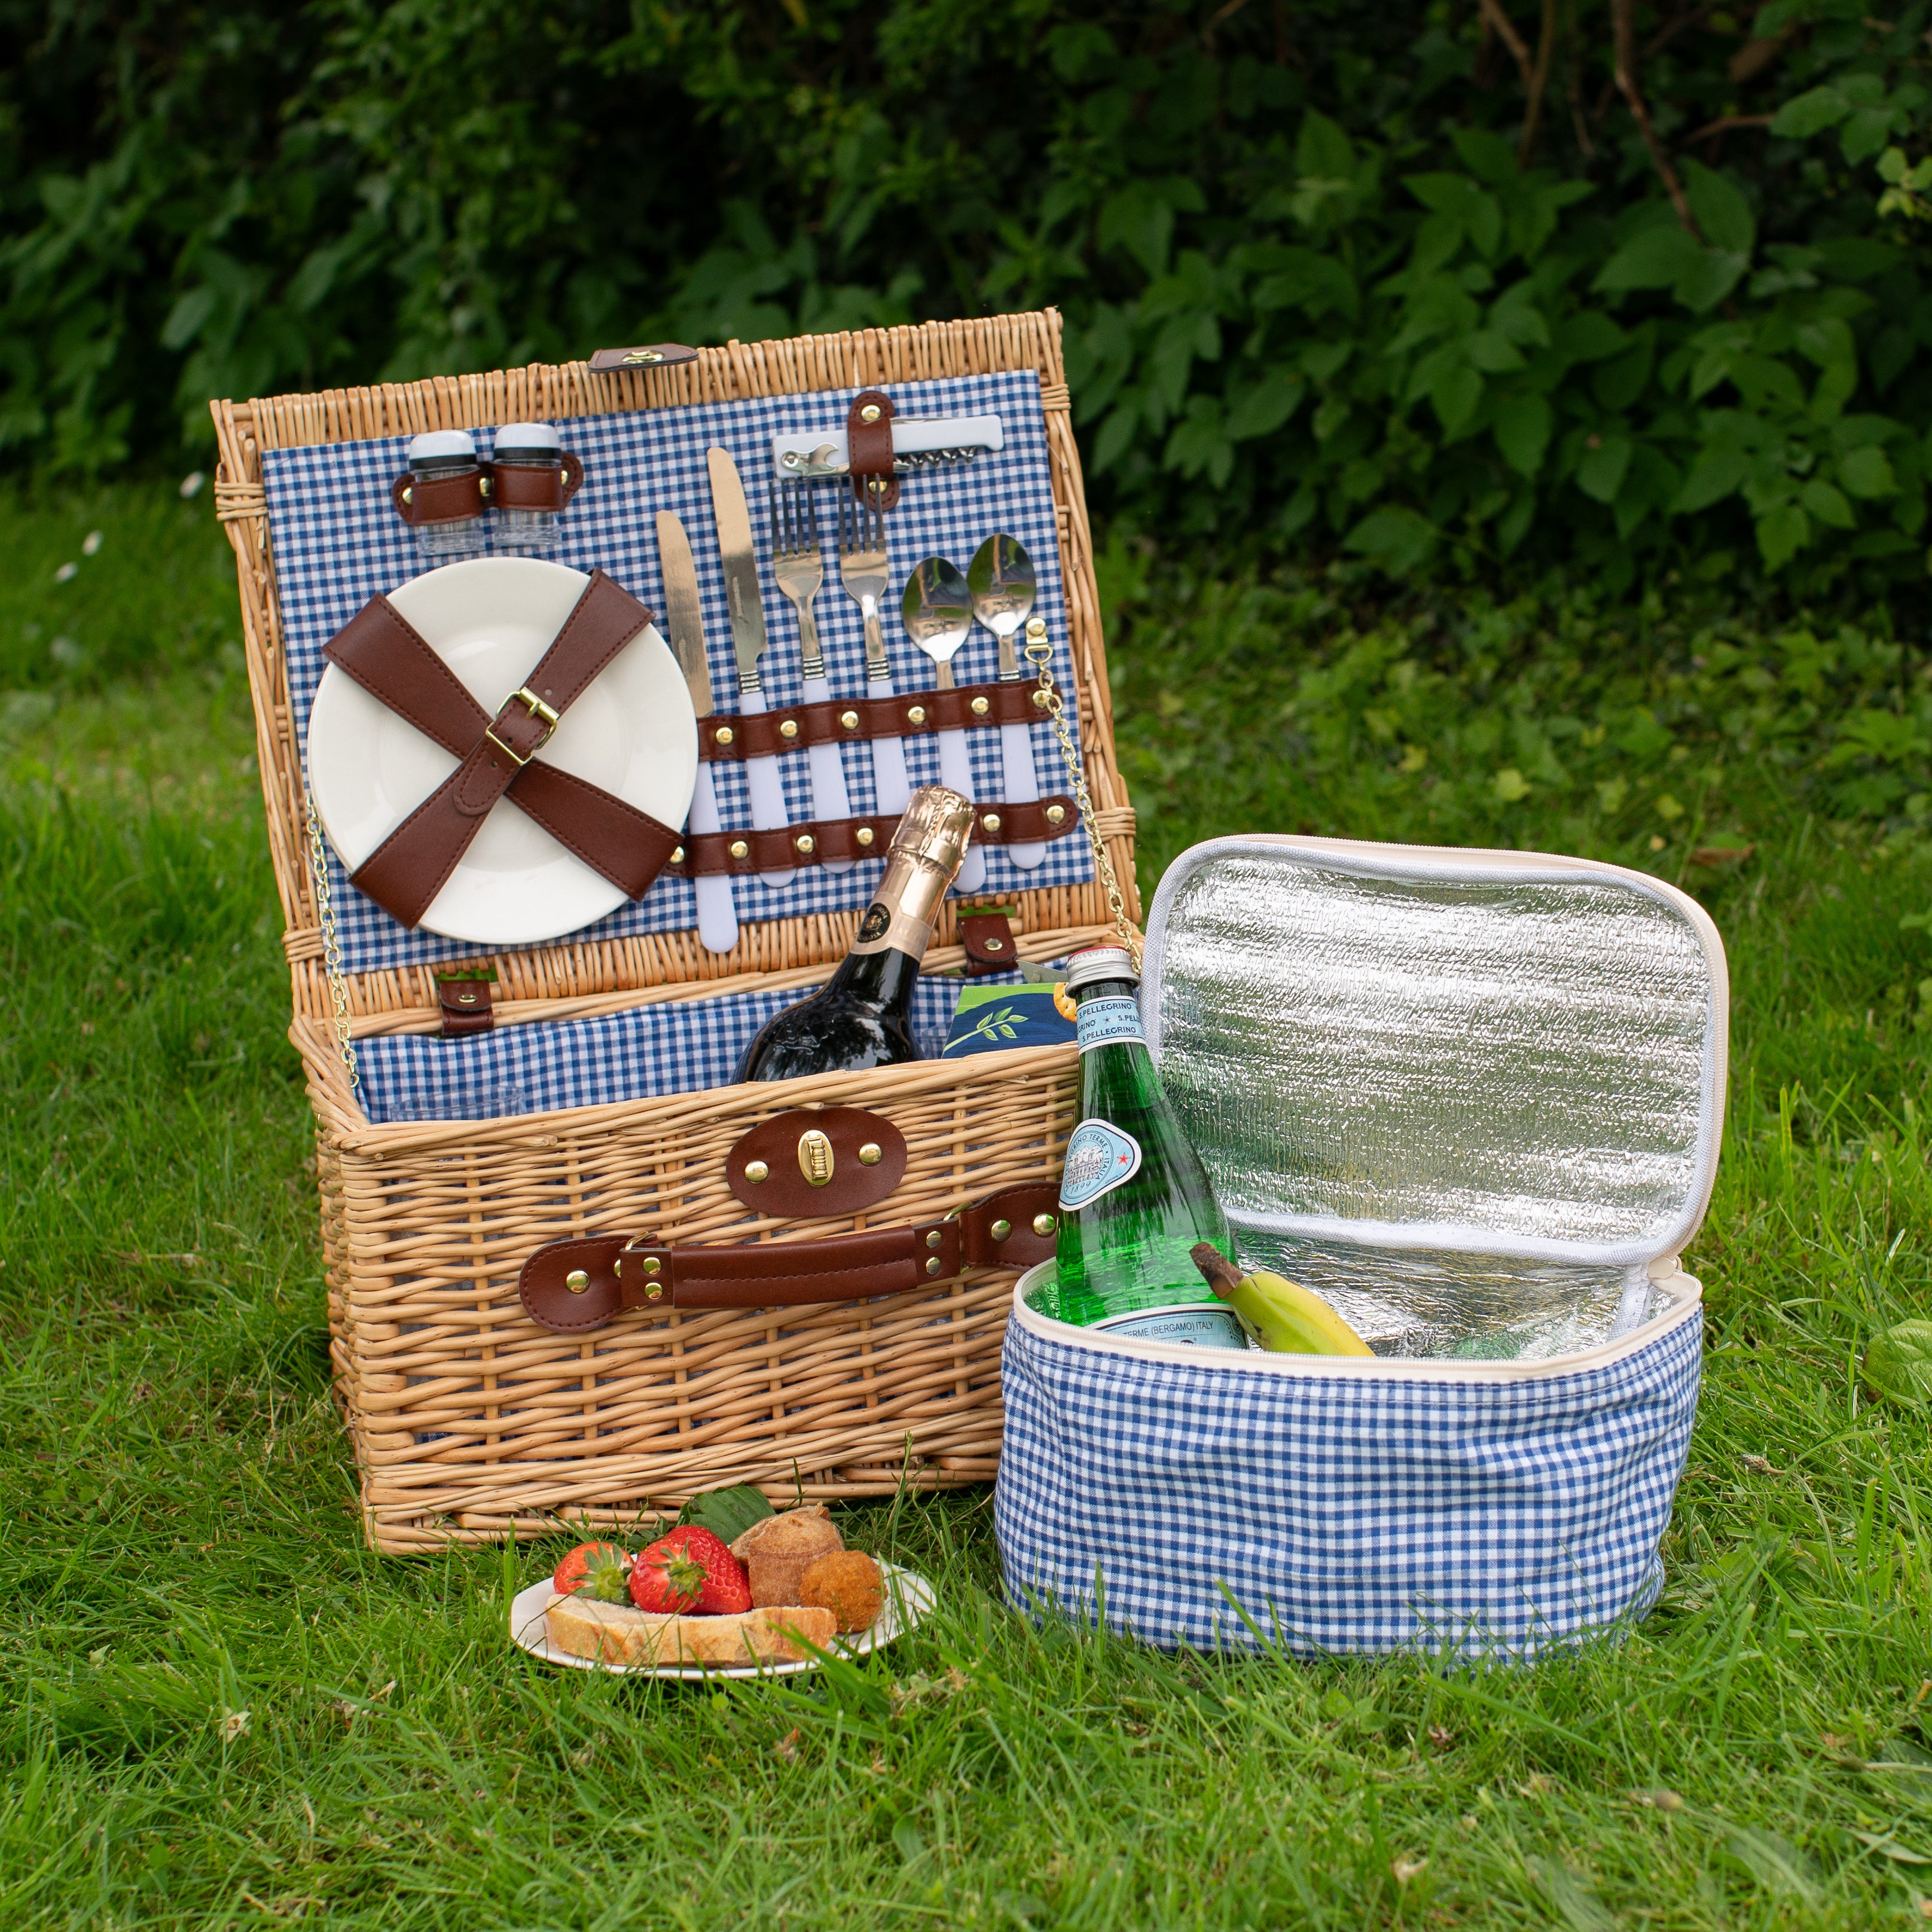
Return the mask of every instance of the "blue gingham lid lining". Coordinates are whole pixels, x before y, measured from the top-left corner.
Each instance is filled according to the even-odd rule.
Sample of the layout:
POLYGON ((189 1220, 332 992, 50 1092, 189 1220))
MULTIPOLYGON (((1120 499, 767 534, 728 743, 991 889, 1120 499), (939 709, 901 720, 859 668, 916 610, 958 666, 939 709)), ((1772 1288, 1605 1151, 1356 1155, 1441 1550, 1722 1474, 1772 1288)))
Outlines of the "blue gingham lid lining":
MULTIPOLYGON (((561 520, 556 561, 584 571, 600 567, 656 611, 664 607, 653 518, 668 508, 684 520, 697 564, 714 698, 718 712, 735 711, 737 682, 704 452, 715 443, 730 450, 745 483, 760 568, 768 639, 760 678, 772 708, 802 700, 796 616, 772 580, 766 498, 773 434, 843 428, 855 390, 836 390, 567 419, 556 424, 563 446, 583 459, 584 484, 561 520)), ((1000 531, 1018 538, 1033 560, 1060 688, 1074 689, 1048 446, 1037 376, 1030 370, 886 386, 900 417, 998 415, 1006 446, 965 465, 942 466, 902 477, 900 504, 886 518, 890 583, 884 628, 897 692, 932 688, 934 668, 911 644, 896 615, 896 590, 926 556, 946 556, 963 569, 983 538, 1000 531)), ((391 482, 406 468, 406 436, 265 451, 263 464, 292 704, 304 734, 327 641, 373 596, 392 591, 424 568, 388 496, 391 482)), ((471 957, 496 950, 405 928, 352 888, 332 850, 328 862, 345 971, 357 973, 471 957)), ((743 923, 863 908, 882 872, 883 860, 866 860, 842 875, 807 867, 782 889, 750 878, 731 881, 738 916, 743 923)), ((837 580, 836 484, 814 485, 826 572, 814 608, 834 696, 866 693, 862 614, 837 580)), ((569 937, 578 944, 694 927, 695 895, 688 880, 665 878, 644 896, 569 937)), ((998 848, 988 848, 983 897, 1086 883, 1094 876, 1087 838, 1078 831, 1049 843, 1042 866, 1023 872, 998 848)), ((976 796, 994 800, 1002 792, 1000 733, 968 731, 976 796)), ((712 766, 722 819, 728 827, 752 822, 743 767, 728 762, 712 766)), ((1042 796, 1069 788, 1051 724, 1031 728, 1036 782, 1042 796)), ((989 632, 977 628, 953 661, 961 684, 997 676, 997 647, 989 632)), ((870 814, 876 806, 869 746, 841 746, 853 812, 870 814)), ((796 753, 778 760, 791 819, 812 816, 808 760, 796 753)), ((914 785, 939 779, 938 740, 928 734, 903 741, 914 785)), ((490 454, 493 432, 478 430, 478 454, 490 454)))

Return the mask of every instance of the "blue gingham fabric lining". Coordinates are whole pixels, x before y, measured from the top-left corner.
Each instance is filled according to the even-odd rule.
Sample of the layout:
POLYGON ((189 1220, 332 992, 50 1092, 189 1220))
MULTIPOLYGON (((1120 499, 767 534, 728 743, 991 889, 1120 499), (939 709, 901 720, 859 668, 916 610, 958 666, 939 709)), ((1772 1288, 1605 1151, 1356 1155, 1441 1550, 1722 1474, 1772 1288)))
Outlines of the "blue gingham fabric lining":
POLYGON ((1522 1379, 1436 1379, 1273 1373, 1150 1360, 1042 1335, 1010 1321, 1002 1355, 1005 1419, 995 1523, 1009 1600, 1036 1614, 1051 1608, 1166 1648, 1258 1647, 1231 1597, 1270 1642, 1300 1655, 1398 1652, 1523 1659, 1642 1613, 1662 1586, 1658 1548, 1688 1451, 1700 1375, 1702 1316, 1690 1316, 1610 1363, 1522 1379))
MULTIPOLYGON (((854 392, 849 389, 563 420, 556 424, 563 446, 583 459, 585 482, 562 518, 556 561, 584 571, 599 566, 657 613, 664 606, 653 517, 670 508, 685 522, 698 567, 714 701, 719 712, 736 711, 738 686, 704 453, 714 443, 731 451, 744 481, 760 568, 769 645, 759 668, 771 707, 802 701, 797 618, 772 578, 766 500, 773 434, 843 428, 854 392)), ((934 668, 912 644, 897 616, 897 592, 921 559, 936 554, 964 568, 982 538, 998 531, 1017 537, 1034 560, 1058 684, 1073 688, 1049 462, 1036 374, 1028 370, 893 385, 886 389, 902 418, 998 414, 1004 426, 1004 450, 902 477, 900 504, 886 517, 890 589, 881 615, 897 692, 932 688, 934 668)), ((389 484, 406 466, 406 436, 265 452, 264 478, 281 605, 291 700, 304 735, 327 640, 374 595, 388 592, 422 571, 411 535, 390 504, 389 484)), ((332 851, 328 860, 345 970, 354 973, 474 956, 494 950, 406 929, 352 887, 332 851)), ((814 608, 834 697, 866 693, 862 615, 838 581, 835 485, 814 485, 826 571, 814 608)), ((864 908, 884 867, 872 860, 841 875, 805 868, 783 889, 752 878, 732 880, 739 918, 746 922, 864 908)), ((694 888, 684 879, 663 878, 644 897, 571 937, 581 942, 693 927, 694 888)), ((1084 832, 1052 841, 1040 868, 1022 873, 999 848, 987 848, 984 896, 1088 882, 1093 866, 1084 832)), ((976 795, 992 800, 1002 791, 998 731, 968 731, 976 795)), ((742 766, 712 766, 722 822, 730 828, 752 823, 742 766)), ((986 682, 998 676, 997 644, 978 627, 952 662, 958 682, 986 682)), ((869 814, 876 804, 869 746, 842 746, 853 812, 869 814)), ((1036 774, 1042 796, 1068 788, 1051 724, 1032 728, 1036 774)), ((790 817, 812 816, 808 759, 797 753, 779 759, 790 817)), ((904 740, 912 784, 939 779, 938 742, 931 734, 904 740)), ((493 433, 478 430, 478 453, 490 454, 493 433)))
MULTIPOLYGON (((382 1035, 358 1042, 358 1062, 364 1108, 371 1123, 489 1119, 708 1089, 732 1082, 740 1055, 758 1029, 778 1012, 808 996, 808 990, 794 988, 646 1004, 593 1019, 508 1026, 470 1036, 382 1035)), ((923 1057, 937 1058, 965 980, 923 977, 914 984, 913 1029, 923 1057)), ((1019 984, 1015 974, 984 976, 973 985, 1019 984)))

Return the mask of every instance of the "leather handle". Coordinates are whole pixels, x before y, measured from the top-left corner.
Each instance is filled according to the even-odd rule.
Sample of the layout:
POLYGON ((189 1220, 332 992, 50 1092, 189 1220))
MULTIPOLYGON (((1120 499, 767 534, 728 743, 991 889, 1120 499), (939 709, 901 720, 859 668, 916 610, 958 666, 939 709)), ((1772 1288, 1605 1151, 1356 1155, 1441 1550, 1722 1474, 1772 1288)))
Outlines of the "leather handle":
POLYGON ((928 1288, 972 1267, 1028 1267, 1053 1253, 1054 1235, 1036 1232, 1034 1216, 1057 1214, 1057 1186, 1036 1183, 1004 1190, 951 1219, 796 1240, 683 1246, 629 1241, 621 1235, 560 1240, 537 1250, 522 1267, 518 1296, 533 1322, 556 1333, 580 1333, 600 1328, 627 1308, 701 1310, 777 1307, 856 1300, 928 1288))

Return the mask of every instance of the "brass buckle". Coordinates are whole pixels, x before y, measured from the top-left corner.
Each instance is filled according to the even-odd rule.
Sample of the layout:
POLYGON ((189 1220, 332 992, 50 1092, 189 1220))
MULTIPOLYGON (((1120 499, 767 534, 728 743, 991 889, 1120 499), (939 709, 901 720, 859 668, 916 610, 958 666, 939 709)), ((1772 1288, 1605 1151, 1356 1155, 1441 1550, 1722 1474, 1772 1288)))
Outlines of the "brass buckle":
POLYGON ((507 754, 520 769, 528 763, 531 757, 547 742, 558 724, 560 713, 544 702, 526 686, 510 694, 500 707, 499 717, 512 703, 524 701, 532 716, 541 719, 544 727, 544 732, 528 754, 520 754, 497 736, 494 728, 495 719, 486 730, 486 738, 507 754))

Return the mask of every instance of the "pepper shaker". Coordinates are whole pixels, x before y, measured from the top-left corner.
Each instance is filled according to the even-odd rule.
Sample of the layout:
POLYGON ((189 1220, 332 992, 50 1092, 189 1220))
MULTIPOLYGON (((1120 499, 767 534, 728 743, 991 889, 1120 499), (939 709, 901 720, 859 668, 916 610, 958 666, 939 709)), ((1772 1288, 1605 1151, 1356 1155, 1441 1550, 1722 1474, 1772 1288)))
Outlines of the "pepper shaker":
MULTIPOLYGON (((417 515, 411 519, 419 555, 428 568, 482 556, 488 547, 483 515, 484 500, 480 488, 451 494, 452 502, 462 506, 456 515, 430 519, 422 514, 427 504, 418 505, 417 515)), ((412 439, 406 453, 410 475, 404 500, 415 490, 442 480, 472 476, 478 468, 474 437, 466 430, 443 430, 421 434, 412 439)))
POLYGON ((544 422, 506 424, 496 432, 494 463, 496 474, 495 548, 499 554, 546 558, 554 554, 560 542, 559 512, 573 488, 556 428, 544 422))

